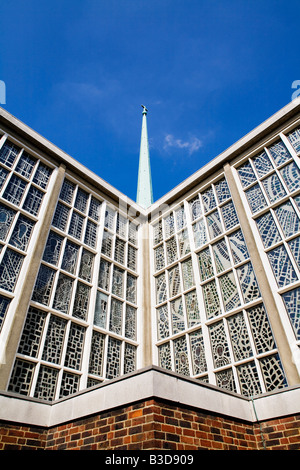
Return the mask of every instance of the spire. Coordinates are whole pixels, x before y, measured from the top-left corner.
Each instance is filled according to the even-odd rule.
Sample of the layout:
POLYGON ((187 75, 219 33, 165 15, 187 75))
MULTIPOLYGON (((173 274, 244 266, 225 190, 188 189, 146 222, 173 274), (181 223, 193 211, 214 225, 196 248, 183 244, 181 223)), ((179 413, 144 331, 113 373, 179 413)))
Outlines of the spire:
POLYGON ((140 150, 139 167, 138 178, 137 197, 136 202, 140 205, 146 209, 153 203, 153 199, 152 184, 150 162, 149 146, 148 142, 147 125, 146 117, 148 111, 146 107, 142 105, 143 110, 142 117, 142 126, 141 139, 140 150))

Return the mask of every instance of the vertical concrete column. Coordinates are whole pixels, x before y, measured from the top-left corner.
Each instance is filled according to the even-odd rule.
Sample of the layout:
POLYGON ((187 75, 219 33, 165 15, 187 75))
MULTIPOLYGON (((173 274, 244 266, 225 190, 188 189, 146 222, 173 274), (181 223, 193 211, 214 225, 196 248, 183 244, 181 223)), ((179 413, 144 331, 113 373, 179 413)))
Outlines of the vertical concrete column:
POLYGON ((229 164, 225 164, 224 170, 240 223, 246 242, 253 267, 256 275, 257 281, 260 287, 261 294, 266 308, 282 363, 284 368, 289 385, 299 384, 300 378, 296 367, 293 361, 292 352, 281 321, 275 300, 268 279, 266 272, 263 265, 247 215, 243 205, 242 200, 229 164))
POLYGON ((50 190, 47 195, 48 197, 47 204, 44 209, 42 219, 38 222, 39 226, 38 231, 35 235, 35 242, 27 256, 31 256, 27 268, 26 273, 24 273, 24 281, 18 295, 14 300, 16 301, 14 315, 9 332, 7 336, 5 356, 5 363, 0 365, 0 389, 6 390, 11 372, 23 327, 32 293, 33 288, 40 264, 45 244, 47 240, 48 233, 65 173, 65 166, 61 165, 56 171, 55 179, 50 190))
POLYGON ((150 247, 149 232, 149 225, 146 220, 142 225, 142 257, 143 261, 142 266, 142 327, 141 344, 143 353, 142 362, 142 367, 152 365, 152 336, 151 307, 151 294, 150 271, 150 255, 149 251, 150 247))

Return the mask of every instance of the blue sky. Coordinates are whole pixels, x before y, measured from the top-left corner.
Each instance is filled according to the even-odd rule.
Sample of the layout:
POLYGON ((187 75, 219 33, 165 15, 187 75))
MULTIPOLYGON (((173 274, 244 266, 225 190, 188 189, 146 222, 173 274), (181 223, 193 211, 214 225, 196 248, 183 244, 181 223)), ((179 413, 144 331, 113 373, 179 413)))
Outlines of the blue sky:
POLYGON ((292 100, 292 82, 300 79, 299 36, 300 1, 274 0, 34 0, 6 0, 1 3, 0 30, 0 79, 6 83, 6 100, 5 109, 86 166, 135 201, 143 103, 148 107, 148 126, 154 198, 158 199, 292 100))

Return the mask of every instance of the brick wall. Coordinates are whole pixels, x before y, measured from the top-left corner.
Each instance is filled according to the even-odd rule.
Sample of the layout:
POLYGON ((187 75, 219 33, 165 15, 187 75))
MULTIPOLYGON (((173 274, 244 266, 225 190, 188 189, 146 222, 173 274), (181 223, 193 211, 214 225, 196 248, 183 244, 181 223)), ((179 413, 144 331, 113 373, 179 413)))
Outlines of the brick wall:
POLYGON ((0 450, 42 449, 51 450, 150 450, 158 449, 168 450, 254 450, 266 448, 272 450, 300 450, 300 415, 292 416, 274 420, 255 425, 221 416, 217 416, 161 401, 153 400, 148 400, 68 423, 48 429, 5 423, 0 424, 0 450))

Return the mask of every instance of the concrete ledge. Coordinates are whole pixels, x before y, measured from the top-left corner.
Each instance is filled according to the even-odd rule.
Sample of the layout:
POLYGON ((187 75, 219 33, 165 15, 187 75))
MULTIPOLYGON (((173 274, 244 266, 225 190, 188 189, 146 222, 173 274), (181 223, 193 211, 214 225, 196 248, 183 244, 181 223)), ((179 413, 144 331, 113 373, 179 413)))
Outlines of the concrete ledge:
POLYGON ((170 401, 179 405, 191 407, 209 413, 213 413, 253 423, 257 421, 256 415, 260 421, 300 413, 300 385, 257 397, 253 400, 223 390, 211 385, 204 384, 194 379, 183 377, 171 372, 152 366, 113 380, 109 381, 66 398, 51 403, 6 392, 0 392, 0 420, 39 426, 48 427, 59 425, 65 422, 77 420, 88 416, 139 401, 155 398, 170 401))

